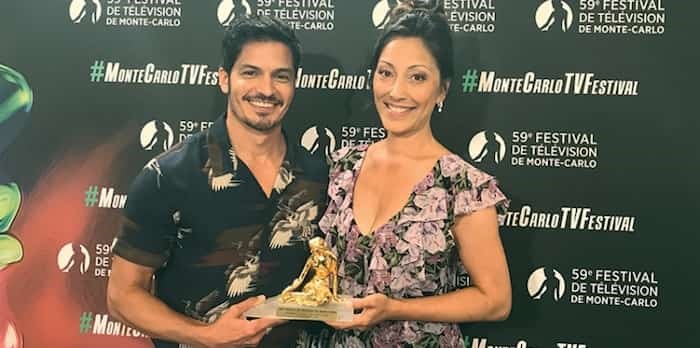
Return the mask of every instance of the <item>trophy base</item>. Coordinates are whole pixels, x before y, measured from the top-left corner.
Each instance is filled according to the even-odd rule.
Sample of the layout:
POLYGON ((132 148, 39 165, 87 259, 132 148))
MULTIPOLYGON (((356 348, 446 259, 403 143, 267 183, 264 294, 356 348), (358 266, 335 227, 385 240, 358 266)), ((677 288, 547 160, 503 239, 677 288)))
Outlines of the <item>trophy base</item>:
POLYGON ((263 303, 252 308, 244 313, 244 316, 256 318, 272 318, 290 320, 330 321, 352 321, 353 315, 353 309, 350 297, 340 295, 341 301, 329 303, 319 306, 307 306, 290 303, 279 303, 279 295, 268 299, 263 303))

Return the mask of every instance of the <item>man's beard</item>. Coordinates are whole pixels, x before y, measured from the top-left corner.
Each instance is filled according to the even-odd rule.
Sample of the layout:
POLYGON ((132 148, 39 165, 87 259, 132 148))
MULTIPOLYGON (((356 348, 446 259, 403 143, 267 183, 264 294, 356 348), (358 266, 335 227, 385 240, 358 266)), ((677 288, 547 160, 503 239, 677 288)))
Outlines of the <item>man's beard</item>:
POLYGON ((274 129, 280 125, 282 118, 280 118, 274 121, 262 120, 256 122, 244 117, 235 116, 244 124, 249 127, 257 131, 262 132, 268 132, 274 129))
MULTIPOLYGON (((241 107, 241 115, 237 115, 237 113, 233 110, 231 110, 233 115, 242 123, 248 127, 257 131, 262 132, 268 132, 278 127, 281 123, 283 118, 283 114, 281 114, 279 118, 271 122, 266 116, 261 120, 255 121, 252 119, 246 117, 241 107)), ((252 96, 247 96, 243 97, 245 102, 249 102, 255 100, 273 103, 279 106, 282 106, 282 101, 273 96, 266 96, 260 94, 252 96)))

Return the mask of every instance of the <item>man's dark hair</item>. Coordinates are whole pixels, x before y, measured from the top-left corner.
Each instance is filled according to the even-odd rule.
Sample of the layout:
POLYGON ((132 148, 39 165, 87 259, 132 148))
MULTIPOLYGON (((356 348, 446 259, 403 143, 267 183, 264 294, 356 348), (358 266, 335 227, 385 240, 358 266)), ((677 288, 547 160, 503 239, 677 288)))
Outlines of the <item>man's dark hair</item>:
POLYGON ((244 45, 250 42, 267 42, 271 41, 283 43, 289 48, 292 54, 294 69, 295 74, 300 64, 301 48, 300 43, 292 29, 287 24, 276 18, 271 16, 255 16, 237 18, 227 29, 222 44, 222 49, 223 57, 222 68, 229 74, 244 45))

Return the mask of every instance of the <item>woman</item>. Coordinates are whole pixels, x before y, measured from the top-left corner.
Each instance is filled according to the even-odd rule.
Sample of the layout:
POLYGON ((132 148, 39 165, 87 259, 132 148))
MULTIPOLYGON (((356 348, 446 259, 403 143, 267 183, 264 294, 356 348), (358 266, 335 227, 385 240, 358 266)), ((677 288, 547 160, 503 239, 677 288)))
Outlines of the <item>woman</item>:
MULTIPOLYGON (((498 234, 497 209, 504 209, 506 200, 492 177, 471 166, 440 144, 431 133, 430 120, 435 109, 441 113, 453 73, 452 43, 446 19, 440 6, 408 1, 397 7, 377 42, 374 58, 373 96, 381 121, 387 132, 387 138, 374 144, 341 149, 334 154, 329 186, 329 207, 319 224, 328 244, 338 256, 341 294, 355 297, 353 305, 359 313, 351 323, 329 322, 336 330, 319 346, 344 347, 464 347, 464 342, 457 322, 501 320, 509 315, 511 300, 510 280, 503 248, 498 234), (462 266, 466 269, 474 286, 464 289, 456 289, 456 275, 462 266)), ((309 337, 301 337, 300 341, 304 346, 309 337)))

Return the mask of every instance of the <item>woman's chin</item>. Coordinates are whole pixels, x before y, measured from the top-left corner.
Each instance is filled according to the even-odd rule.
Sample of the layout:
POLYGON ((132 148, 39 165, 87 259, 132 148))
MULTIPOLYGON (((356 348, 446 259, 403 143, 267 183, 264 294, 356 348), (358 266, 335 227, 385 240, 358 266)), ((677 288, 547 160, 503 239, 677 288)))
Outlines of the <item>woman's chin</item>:
POLYGON ((391 125, 385 124, 384 128, 386 129, 387 136, 392 136, 392 137, 409 135, 415 133, 416 130, 410 125, 404 124, 397 124, 391 125))

